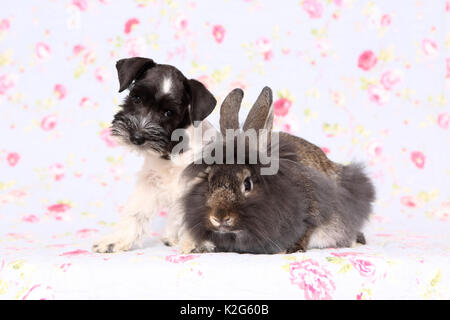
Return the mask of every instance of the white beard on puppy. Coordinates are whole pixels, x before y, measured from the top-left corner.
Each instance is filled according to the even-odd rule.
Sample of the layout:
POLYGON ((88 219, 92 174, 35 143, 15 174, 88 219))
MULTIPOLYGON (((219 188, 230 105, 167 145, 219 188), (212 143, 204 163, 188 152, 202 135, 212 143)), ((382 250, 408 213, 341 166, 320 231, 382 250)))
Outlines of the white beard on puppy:
MULTIPOLYGON (((199 150, 209 141, 204 135, 201 139, 193 139, 194 126, 190 125, 186 130, 190 142, 188 150, 178 154, 172 154, 169 160, 163 158, 157 152, 137 150, 144 155, 144 163, 137 175, 137 179, 134 190, 124 206, 114 230, 95 243, 93 247, 94 252, 111 253, 130 250, 135 244, 142 245, 142 239, 155 216, 164 208, 168 209, 166 224, 164 230, 162 240, 165 244, 173 246, 179 243, 183 252, 188 252, 194 248, 194 244, 187 233, 182 228, 183 211, 179 205, 179 200, 190 183, 180 178, 182 172, 188 164, 194 162, 195 152, 199 150)), ((208 121, 204 120, 201 124, 201 130, 204 134, 207 130, 215 130, 208 121)))

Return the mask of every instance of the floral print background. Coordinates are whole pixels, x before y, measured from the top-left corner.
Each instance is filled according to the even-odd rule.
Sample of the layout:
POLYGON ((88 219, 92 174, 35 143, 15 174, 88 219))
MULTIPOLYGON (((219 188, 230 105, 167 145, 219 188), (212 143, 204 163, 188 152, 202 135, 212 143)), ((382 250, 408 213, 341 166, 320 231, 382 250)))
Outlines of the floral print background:
MULTIPOLYGON (((0 13, 0 299, 127 298, 206 298, 369 299, 449 298, 450 134, 449 94, 450 90, 450 1, 401 0, 397 1, 331 0, 266 1, 260 0, 123 0, 21 0, 2 3, 0 13), (90 253, 90 247, 94 239, 111 228, 132 188, 142 159, 117 146, 110 136, 109 125, 125 94, 119 94, 114 61, 131 56, 151 57, 157 62, 175 65, 189 77, 199 79, 214 93, 219 103, 232 88, 239 87, 245 89, 242 118, 264 85, 274 89, 275 124, 278 129, 295 133, 320 146, 332 160, 344 163, 354 160, 365 162, 377 188, 378 198, 372 218, 366 229, 368 245, 347 249, 312 250, 306 253, 267 256, 229 254, 179 255, 176 249, 164 247, 157 238, 166 213, 162 210, 144 247, 123 254, 105 255, 90 253)), ((217 127, 217 108, 209 119, 217 127)))

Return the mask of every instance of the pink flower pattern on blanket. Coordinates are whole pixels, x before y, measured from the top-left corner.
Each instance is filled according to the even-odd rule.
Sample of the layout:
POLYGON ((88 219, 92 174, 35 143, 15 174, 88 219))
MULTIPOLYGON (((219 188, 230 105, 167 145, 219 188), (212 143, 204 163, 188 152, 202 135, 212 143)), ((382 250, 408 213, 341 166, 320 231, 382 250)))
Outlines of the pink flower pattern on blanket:
POLYGON ((332 295, 335 289, 335 285, 332 279, 331 273, 312 259, 308 259, 300 262, 295 262, 290 265, 290 277, 291 283, 296 285, 304 291, 305 298, 309 300, 321 300, 332 299, 332 295))

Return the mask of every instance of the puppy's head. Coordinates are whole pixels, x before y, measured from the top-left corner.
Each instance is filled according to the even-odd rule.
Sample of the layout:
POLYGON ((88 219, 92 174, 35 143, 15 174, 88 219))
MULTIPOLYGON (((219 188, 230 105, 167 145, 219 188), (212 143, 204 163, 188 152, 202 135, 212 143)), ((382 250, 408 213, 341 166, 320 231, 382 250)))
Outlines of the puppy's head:
POLYGON ((176 142, 171 141, 172 132, 176 129, 183 129, 197 121, 202 121, 212 112, 216 104, 216 100, 203 84, 193 79, 188 80, 178 69, 170 65, 156 64, 152 59, 136 57, 132 58, 119 60, 116 64, 120 86, 119 93, 129 88, 129 94, 125 99, 121 110, 114 117, 112 124, 112 133, 121 143, 141 151, 153 151, 164 157, 168 157, 176 142))

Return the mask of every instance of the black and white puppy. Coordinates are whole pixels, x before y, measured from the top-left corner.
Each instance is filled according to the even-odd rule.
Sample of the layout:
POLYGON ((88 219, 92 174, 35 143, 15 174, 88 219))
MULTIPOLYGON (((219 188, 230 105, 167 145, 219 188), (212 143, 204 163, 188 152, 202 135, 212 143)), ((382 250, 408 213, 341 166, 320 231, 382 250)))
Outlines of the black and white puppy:
MULTIPOLYGON (((112 124, 112 134, 119 143, 144 155, 144 164, 138 175, 136 187, 126 204, 113 232, 105 236, 93 245, 93 250, 97 252, 115 252, 128 250, 142 238, 146 226, 161 208, 169 208, 168 219, 164 235, 165 241, 174 244, 178 241, 178 234, 181 221, 181 212, 171 209, 184 189, 179 178, 182 171, 193 159, 193 152, 171 153, 178 141, 171 141, 172 133, 177 129, 186 129, 188 136, 192 132, 194 122, 201 121, 200 125, 207 130, 212 126, 204 120, 215 108, 216 100, 203 84, 196 80, 187 78, 176 68, 170 65, 156 64, 152 59, 136 57, 119 60, 116 64, 120 86, 119 93, 129 88, 129 94, 125 99, 121 110, 114 117, 112 124)), ((190 143, 188 139, 182 143, 190 143)))

